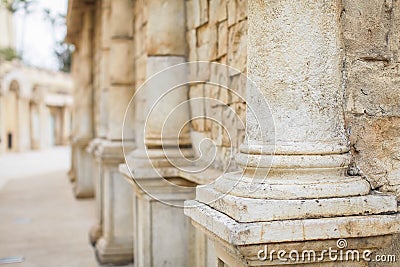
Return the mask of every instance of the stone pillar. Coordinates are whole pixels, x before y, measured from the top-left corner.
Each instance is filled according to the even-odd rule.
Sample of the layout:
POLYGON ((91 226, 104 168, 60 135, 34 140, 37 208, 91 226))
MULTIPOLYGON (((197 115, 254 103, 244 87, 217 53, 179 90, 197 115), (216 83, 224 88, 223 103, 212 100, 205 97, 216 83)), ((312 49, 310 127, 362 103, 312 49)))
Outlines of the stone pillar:
POLYGON ((30 103, 29 105, 30 100, 27 96, 22 96, 18 98, 18 117, 19 115, 18 122, 19 122, 18 129, 18 151, 21 152, 30 150, 31 146, 30 139, 30 103))
POLYGON ((36 150, 40 148, 40 121, 39 106, 37 102, 32 101, 30 105, 30 124, 31 122, 30 128, 31 148, 32 149, 36 150))
MULTIPOLYGON (((226 174, 213 185, 197 189, 196 201, 186 203, 194 208, 187 208, 186 213, 193 222, 216 240, 216 252, 222 266, 274 266, 286 263, 277 259, 262 261, 257 253, 267 245, 271 249, 288 251, 287 258, 291 249, 309 249, 320 253, 322 249, 332 247, 338 237, 349 239, 349 249, 371 249, 384 245, 383 241, 399 229, 396 200, 394 196, 370 192, 369 184, 358 176, 347 176, 347 170, 350 159, 348 142, 344 126, 342 79, 343 50, 340 25, 341 1, 308 0, 304 1, 292 1, 288 0, 268 1, 249 0, 248 76, 253 83, 247 82, 247 134, 245 143, 241 146, 237 160, 244 172, 226 174), (383 213, 392 215, 377 215, 383 213)), ((332 266, 331 259, 326 256, 322 265, 332 266)), ((340 266, 355 266, 351 261, 340 266)), ((299 265, 311 262, 294 262, 299 265)), ((365 266, 365 261, 356 265, 365 266)))
POLYGON ((77 198, 93 197, 94 191, 94 185, 92 171, 92 166, 90 154, 85 149, 93 137, 93 113, 92 115, 93 101, 92 74, 92 49, 93 27, 93 8, 87 8, 83 13, 83 23, 82 28, 76 49, 77 57, 74 57, 76 66, 76 73, 74 97, 73 124, 73 133, 72 148, 74 161, 72 165, 74 170, 74 191, 77 198))
POLYGON ((93 246, 102 235, 102 186, 103 181, 102 162, 101 153, 97 152, 101 143, 105 141, 107 134, 108 120, 108 116, 107 112, 108 108, 108 100, 107 96, 110 85, 109 74, 110 69, 109 64, 110 36, 109 31, 110 25, 110 0, 103 0, 99 6, 97 6, 96 15, 100 17, 95 20, 100 22, 97 27, 101 27, 100 34, 100 43, 99 47, 100 51, 100 57, 99 61, 100 65, 99 72, 99 82, 100 92, 98 101, 99 109, 98 107, 99 116, 98 114, 99 119, 97 127, 97 135, 91 142, 87 150, 92 155, 93 171, 93 176, 95 187, 96 217, 96 222, 91 228, 89 234, 89 240, 93 246))
MULTIPOLYGON (((184 156, 191 156, 190 141, 188 128, 183 128, 178 138, 177 131, 188 121, 189 107, 184 105, 182 112, 171 120, 167 119, 169 113, 187 99, 187 91, 180 89, 163 96, 171 88, 167 85, 175 85, 182 81, 186 80, 186 73, 182 70, 170 75, 163 75, 146 83, 136 95, 134 104, 136 108, 135 125, 138 130, 136 139, 137 149, 128 156, 127 164, 136 181, 132 183, 134 191, 133 203, 135 263, 137 267, 168 266, 193 266, 190 252, 192 230, 188 220, 184 217, 183 210, 175 206, 182 206, 184 200, 193 198, 193 190, 184 186, 192 186, 190 182, 179 177, 177 170, 171 163, 171 159, 179 161, 184 156), (170 181, 183 187, 171 185, 170 181), (170 159, 166 158, 166 151, 170 159)), ((147 78, 169 67, 186 61, 185 54, 185 16, 183 0, 167 1, 150 0, 145 2, 148 13, 145 37, 138 36, 134 38, 146 38, 146 74, 147 78)), ((125 164, 120 166, 120 170, 126 175, 127 179, 133 179, 125 164)), ((124 129, 125 134, 130 130, 124 129)))
MULTIPOLYGON (((100 263, 123 264, 133 261, 133 239, 132 196, 131 187, 118 170, 118 166, 121 162, 121 158, 123 158, 121 144, 113 141, 103 140, 96 148, 94 152, 96 159, 96 163, 94 172, 97 176, 96 183, 96 211, 98 216, 96 224, 91 228, 91 240, 95 245, 96 255, 100 263)), ((126 149, 133 149, 127 146, 126 149)))
POLYGON ((70 107, 66 105, 61 108, 61 145, 65 145, 69 144, 70 130, 70 124, 71 118, 70 107))
POLYGON ((48 119, 49 114, 48 113, 48 109, 46 105, 43 101, 41 101, 38 103, 39 115, 39 122, 40 120, 39 126, 40 138, 40 142, 39 149, 44 149, 49 147, 48 142, 49 137, 45 134, 49 131, 45 131, 47 130, 48 123, 49 117, 48 119))
POLYGON ((124 148, 122 146, 122 132, 124 115, 134 91, 133 40, 133 8, 131 0, 111 0, 108 7, 104 6, 103 20, 107 20, 107 7, 109 11, 109 26, 104 24, 103 34, 107 35, 109 30, 109 41, 104 40, 105 44, 109 44, 109 51, 103 51, 102 59, 104 66, 108 66, 109 87, 101 94, 105 101, 102 106, 106 112, 100 116, 106 122, 102 124, 106 138, 98 145, 96 155, 98 159, 100 173, 97 184, 96 199, 102 204, 98 206, 100 217, 101 236, 97 241, 95 247, 98 260, 102 263, 122 264, 132 262, 133 258, 132 195, 129 184, 118 170, 118 165, 124 162, 123 148, 126 152, 132 151, 134 132, 132 127, 130 135, 124 135, 124 148))

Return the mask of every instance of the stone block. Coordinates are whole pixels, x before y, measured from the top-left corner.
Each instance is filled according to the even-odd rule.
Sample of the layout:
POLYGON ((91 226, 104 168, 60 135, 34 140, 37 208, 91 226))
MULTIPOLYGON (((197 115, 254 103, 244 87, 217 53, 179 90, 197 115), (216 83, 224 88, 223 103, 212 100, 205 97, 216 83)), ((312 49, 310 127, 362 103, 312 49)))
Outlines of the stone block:
MULTIPOLYGON (((204 59, 202 59, 198 57, 199 62, 201 59, 204 62, 200 62, 198 64, 194 64, 190 67, 193 68, 193 71, 196 71, 194 77, 192 77, 192 81, 194 78, 196 81, 200 81, 204 82, 209 81, 210 77, 210 64, 205 63, 204 61, 209 61, 203 58, 204 59)), ((199 51, 198 49, 197 52, 199 56, 199 51)), ((207 52, 207 49, 203 50, 207 52)), ((207 48, 206 46, 203 48, 207 48)), ((200 51, 200 52, 204 52, 202 51, 200 51)))
POLYGON ((236 0, 237 9, 236 10, 236 22, 240 22, 246 19, 247 19, 247 6, 248 0, 236 0))
POLYGON ((389 1, 381 0, 375 1, 343 1, 343 11, 342 15, 343 35, 347 52, 359 58, 374 59, 389 59, 390 56, 387 38, 390 30, 391 8, 386 3, 389 1))
POLYGON ((133 37, 133 26, 134 24, 132 10, 133 10, 132 1, 130 0, 113 0, 111 3, 110 32, 111 38, 118 37, 133 37))
POLYGON ((186 26, 184 0, 178 1, 149 1, 147 4, 147 8, 152 11, 148 13, 147 29, 146 36, 146 46, 148 55, 155 56, 169 55, 184 56, 186 51, 186 38, 185 34, 186 26))
POLYGON ((226 55, 228 46, 228 23, 226 20, 221 22, 218 25, 218 58, 224 55, 226 55))
POLYGON ((227 0, 227 10, 228 26, 230 27, 236 23, 237 7, 236 0, 227 0))
POLYGON ((217 32, 217 26, 208 24, 204 25, 197 29, 198 60, 202 60, 207 61, 213 60, 217 58, 217 43, 218 39, 217 32))
POLYGON ((191 122, 192 129, 196 131, 201 132, 205 131, 205 119, 203 118, 194 119, 194 118, 199 117, 205 117, 205 113, 204 92, 204 85, 202 84, 193 84, 195 85, 191 85, 189 90, 190 106, 191 115, 190 118, 192 119, 191 122))
POLYGON ((382 61, 373 61, 356 60, 353 62, 349 62, 348 64, 346 88, 347 102, 347 110, 354 114, 366 114, 374 116, 400 116, 400 106, 397 104, 400 103, 400 64, 396 63, 392 64, 387 64, 382 61))
POLYGON ((110 45, 110 40, 111 36, 110 29, 110 8, 106 8, 102 10, 102 14, 101 19, 102 17, 101 26, 101 45, 103 49, 108 49, 110 45))
POLYGON ((115 86, 111 86, 108 95, 108 109, 109 113, 108 122, 108 129, 107 138, 110 140, 122 140, 122 131, 124 128, 124 134, 131 132, 132 134, 131 136, 127 135, 124 136, 124 140, 133 139, 133 135, 134 131, 132 122, 125 122, 124 126, 124 116, 130 100, 133 94, 134 90, 131 86, 117 86, 113 85, 115 86), (127 130, 127 127, 133 129, 130 131, 127 130))
POLYGON ((186 34, 186 38, 188 45, 188 61, 197 61, 197 43, 196 30, 188 30, 186 34))
POLYGON ((208 0, 193 0, 192 3, 191 7, 193 11, 193 23, 195 28, 199 27, 204 24, 208 22, 209 11, 208 0))
MULTIPOLYGON (((228 65, 239 70, 239 71, 243 72, 246 70, 247 54, 247 21, 243 21, 228 29, 228 65)), ((236 74, 236 72, 232 72, 234 73, 236 74)))
MULTIPOLYGON (((215 84, 224 88, 227 88, 228 86, 228 81, 229 79, 228 74, 229 70, 228 66, 223 65, 221 64, 211 63, 210 66, 210 83, 211 83, 215 84)), ((226 89, 223 90, 226 91, 226 89)))
POLYGON ((194 9, 194 0, 187 0, 185 1, 186 19, 186 26, 188 30, 192 30, 195 29, 195 15, 196 11, 194 9))
POLYGON ((400 230, 399 222, 400 214, 360 216, 350 216, 316 219, 288 220, 282 220, 266 222, 246 223, 240 223, 228 216, 206 205, 196 201, 186 201, 185 205, 191 207, 195 206, 196 208, 186 208, 184 213, 197 223, 220 238, 233 245, 245 245, 265 243, 291 242, 298 241, 311 241, 344 238, 371 237, 388 235, 396 233, 400 230))
POLYGON ((110 60, 109 58, 110 64, 109 68, 110 76, 110 80, 111 84, 132 84, 134 80, 134 70, 133 63, 134 65, 133 54, 133 42, 129 40, 123 39, 113 39, 111 44, 110 53, 110 60))
POLYGON ((209 0, 209 23, 215 24, 216 23, 227 19, 227 1, 225 0, 209 0))
POLYGON ((217 191, 209 186, 196 190, 196 199, 203 203, 208 203, 208 205, 217 210, 223 209, 228 216, 239 222, 281 221, 293 219, 327 218, 354 215, 365 215, 385 213, 393 213, 397 212, 397 204, 394 200, 396 196, 378 193, 362 196, 337 198, 298 200, 253 199, 239 197, 225 194, 217 191))
POLYGON ((396 191, 400 184, 400 123, 400 119, 395 117, 347 116, 347 124, 350 129, 350 140, 356 166, 361 170, 361 174, 371 183, 372 188, 378 188, 385 185, 387 191, 396 191))

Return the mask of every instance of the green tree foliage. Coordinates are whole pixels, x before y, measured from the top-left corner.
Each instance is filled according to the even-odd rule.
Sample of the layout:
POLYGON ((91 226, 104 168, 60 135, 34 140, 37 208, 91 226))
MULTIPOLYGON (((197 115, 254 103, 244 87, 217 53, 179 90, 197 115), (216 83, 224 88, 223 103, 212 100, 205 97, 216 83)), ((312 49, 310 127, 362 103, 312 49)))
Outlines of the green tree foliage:
POLYGON ((12 48, 8 47, 9 48, 0 48, 0 62, 3 61, 11 61, 15 59, 20 59, 20 58, 16 51, 12 48))
POLYGON ((12 13, 14 13, 20 10, 24 10, 24 11, 27 15, 30 11, 30 7, 37 1, 33 0, 1 0, 4 6, 12 13))
POLYGON ((54 53, 58 60, 59 66, 59 70, 66 72, 70 72, 71 66, 71 61, 73 49, 73 46, 66 43, 62 40, 57 40, 56 28, 61 26, 65 26, 66 20, 65 15, 59 13, 54 15, 49 9, 43 9, 45 19, 51 24, 52 30, 52 36, 55 44, 54 49, 54 53))

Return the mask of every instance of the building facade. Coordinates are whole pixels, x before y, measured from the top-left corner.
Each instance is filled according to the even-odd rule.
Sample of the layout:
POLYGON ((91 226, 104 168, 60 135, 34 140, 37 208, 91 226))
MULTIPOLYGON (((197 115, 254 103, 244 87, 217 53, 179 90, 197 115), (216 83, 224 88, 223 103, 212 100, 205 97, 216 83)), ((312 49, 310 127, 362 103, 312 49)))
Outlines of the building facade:
MULTIPOLYGON (((58 145, 68 145, 71 132, 71 109, 73 100, 71 95, 73 87, 73 83, 71 78, 68 74, 31 67, 26 66, 19 59, 7 59, 7 54, 4 59, 0 54, 0 154, 8 152, 19 152, 34 149, 43 149, 58 145)), ((0 3, 0 49, 1 53, 11 53, 11 51, 15 51, 14 28, 12 17, 12 13, 0 3)))
MULTIPOLYGON (((73 131, 71 179, 76 197, 96 197, 97 220, 88 233, 98 259, 102 263, 125 264, 133 261, 136 266, 275 266, 288 263, 279 259, 269 259, 265 247, 275 251, 312 250, 322 257, 317 266, 339 266, 336 261, 320 253, 327 247, 355 249, 398 255, 398 236, 400 225, 397 202, 400 196, 399 123, 399 62, 400 34, 399 27, 400 5, 398 1, 336 1, 313 0, 308 1, 208 0, 97 0, 85 1, 69 0, 67 40, 75 45, 72 72, 74 83, 73 131), (346 242, 346 246, 340 247, 338 240, 346 242)), ((341 266, 385 266, 362 260, 340 262, 341 266)), ((305 261, 290 264, 312 264, 305 261)))

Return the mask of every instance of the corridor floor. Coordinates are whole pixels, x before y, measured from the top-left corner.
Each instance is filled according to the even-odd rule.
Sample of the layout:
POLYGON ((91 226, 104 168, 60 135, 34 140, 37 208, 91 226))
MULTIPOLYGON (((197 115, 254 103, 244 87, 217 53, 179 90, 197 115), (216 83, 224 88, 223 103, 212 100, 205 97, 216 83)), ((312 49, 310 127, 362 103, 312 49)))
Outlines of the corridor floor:
POLYGON ((49 150, 38 152, 30 152, 18 154, 8 154, 0 156, 0 266, 9 267, 88 267, 97 266, 93 251, 88 241, 88 231, 94 220, 95 215, 94 200, 76 200, 73 195, 72 188, 67 176, 70 158, 68 148, 60 147, 49 150), (2 264, 1 259, 10 257, 24 257, 21 263, 2 264))

